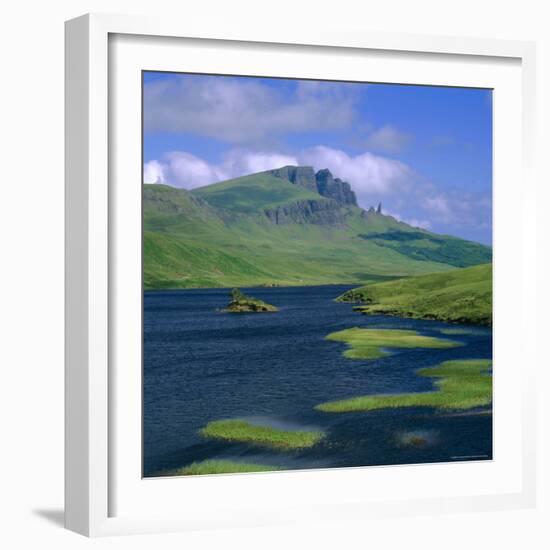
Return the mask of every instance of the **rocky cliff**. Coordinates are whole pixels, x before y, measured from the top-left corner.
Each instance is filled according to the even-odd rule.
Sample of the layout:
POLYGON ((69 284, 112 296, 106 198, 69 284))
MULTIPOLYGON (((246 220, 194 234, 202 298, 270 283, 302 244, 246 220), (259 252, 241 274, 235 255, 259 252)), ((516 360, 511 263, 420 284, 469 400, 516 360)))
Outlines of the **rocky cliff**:
POLYGON ((325 197, 333 199, 342 204, 358 206, 356 196, 347 182, 343 181, 339 178, 334 178, 331 172, 327 168, 316 172, 316 181, 318 193, 325 197))
POLYGON ((287 166, 270 171, 271 174, 275 176, 289 181, 294 184, 300 185, 312 191, 317 192, 316 176, 312 167, 308 166, 287 166))
POLYGON ((291 223, 339 226, 343 226, 346 220, 347 210, 343 208, 341 204, 333 200, 324 200, 303 200, 269 209, 264 210, 264 213, 270 221, 278 225, 290 224, 291 223))
POLYGON ((349 184, 339 178, 334 178, 332 173, 327 169, 323 169, 315 173, 312 167, 308 166, 286 166, 281 168, 269 171, 273 176, 289 181, 294 184, 299 185, 316 192, 324 197, 332 199, 343 205, 350 205, 357 206, 357 199, 349 184))

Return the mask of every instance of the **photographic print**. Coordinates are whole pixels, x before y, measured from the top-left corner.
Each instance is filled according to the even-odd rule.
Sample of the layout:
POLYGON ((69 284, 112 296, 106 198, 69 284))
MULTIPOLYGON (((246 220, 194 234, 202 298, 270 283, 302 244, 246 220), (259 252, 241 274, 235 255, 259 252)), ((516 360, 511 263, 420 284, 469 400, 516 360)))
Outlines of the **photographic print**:
POLYGON ((492 414, 492 91, 485 89, 144 71, 142 75, 143 221, 143 477, 178 476, 491 460, 493 451, 492 414))

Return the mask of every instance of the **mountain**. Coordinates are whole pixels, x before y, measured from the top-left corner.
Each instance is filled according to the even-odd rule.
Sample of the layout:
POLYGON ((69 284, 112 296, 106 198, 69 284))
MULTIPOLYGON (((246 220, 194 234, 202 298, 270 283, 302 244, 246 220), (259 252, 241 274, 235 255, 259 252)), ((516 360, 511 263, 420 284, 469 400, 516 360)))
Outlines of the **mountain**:
POLYGON ((306 166, 285 166, 285 167, 269 171, 268 173, 274 176, 306 188, 327 198, 331 198, 342 204, 358 206, 355 194, 352 190, 350 185, 338 178, 334 178, 332 174, 328 169, 323 169, 315 173, 312 167, 306 166))
POLYGON ((222 287, 268 285, 301 285, 343 283, 355 284, 393 279, 398 277, 437 272, 491 261, 491 247, 448 236, 438 235, 403 223, 383 213, 382 208, 361 210, 349 185, 326 170, 315 171, 310 167, 286 166, 279 169, 244 176, 189 191, 159 184, 143 185, 144 261, 144 288, 222 287))
POLYGON ((382 314, 425 319, 432 319, 450 322, 468 323, 492 325, 492 264, 486 264, 477 266, 459 269, 444 273, 423 275, 360 287, 349 291, 338 297, 337 301, 366 304, 356 309, 365 314, 378 315, 382 314))

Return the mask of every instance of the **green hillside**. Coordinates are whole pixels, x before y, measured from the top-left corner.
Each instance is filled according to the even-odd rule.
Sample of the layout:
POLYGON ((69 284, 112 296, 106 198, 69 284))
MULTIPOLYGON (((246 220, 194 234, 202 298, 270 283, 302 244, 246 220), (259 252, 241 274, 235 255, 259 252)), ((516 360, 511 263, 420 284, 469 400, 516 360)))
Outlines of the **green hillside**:
POLYGON ((360 236, 373 242, 380 246, 389 248, 414 259, 441 262, 460 267, 487 262, 488 258, 487 251, 477 243, 446 235, 438 235, 419 229, 410 231, 396 230, 390 229, 379 233, 373 233, 360 236))
POLYGON ((338 301, 362 303, 363 305, 357 308, 360 312, 367 314, 385 314, 406 317, 441 320, 451 322, 471 323, 487 325, 492 325, 492 263, 466 268, 458 269, 445 273, 423 275, 383 283, 371 284, 348 291, 338 298, 338 301))
POLYGON ((289 181, 285 181, 265 172, 245 176, 206 186, 193 191, 194 195, 203 199, 213 206, 236 212, 249 213, 254 213, 281 205, 301 200, 327 200, 320 197, 317 193, 307 189, 302 186, 293 184, 289 181))
MULTIPOLYGON (((448 271, 454 267, 491 261, 491 249, 485 246, 426 232, 409 226, 381 213, 367 212, 354 205, 320 195, 313 190, 268 173, 260 173, 207 186, 191 192, 157 184, 143 185, 144 261, 144 288, 229 287, 267 285, 303 285, 345 283, 354 284, 383 281, 405 276, 448 271), (395 235, 400 235, 408 247, 394 246, 395 235)), ((335 179, 329 191, 338 198, 338 185, 348 185, 335 179)))

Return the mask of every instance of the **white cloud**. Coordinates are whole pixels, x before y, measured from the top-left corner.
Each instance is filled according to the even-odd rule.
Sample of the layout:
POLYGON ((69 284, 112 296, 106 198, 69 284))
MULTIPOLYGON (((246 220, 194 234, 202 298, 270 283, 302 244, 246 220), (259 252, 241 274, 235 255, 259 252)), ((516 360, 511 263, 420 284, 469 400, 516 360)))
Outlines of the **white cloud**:
POLYGON ((412 140, 412 135, 407 133, 402 132, 390 125, 386 125, 371 133, 366 140, 366 144, 370 149, 391 153, 397 153, 403 150, 412 140))
POLYGON ((328 168, 334 175, 350 183, 358 198, 359 203, 364 207, 368 207, 376 200, 382 196, 402 192, 416 180, 417 176, 411 168, 399 161, 379 156, 367 152, 353 156, 343 151, 323 146, 318 146, 299 153, 298 158, 301 164, 313 165, 316 170, 328 168))
POLYGON ((412 219, 408 219, 402 220, 406 223, 414 227, 423 229, 428 230, 432 228, 432 223, 427 220, 419 220, 415 218, 410 218, 412 219))
POLYGON ((152 160, 144 165, 144 182, 159 182, 189 189, 248 174, 281 167, 287 165, 312 165, 316 171, 327 167, 337 177, 349 182, 356 193, 360 205, 366 208, 382 196, 405 192, 417 178, 416 174, 407 166, 399 161, 378 156, 367 152, 353 157, 343 151, 323 146, 318 146, 290 155, 267 151, 252 151, 244 149, 233 149, 227 152, 219 164, 211 164, 196 156, 186 152, 173 152, 166 154, 159 160, 152 160))
POLYGON ((331 131, 349 128, 355 116, 356 89, 344 83, 299 82, 284 93, 260 81, 234 77, 218 77, 179 75, 170 79, 147 83, 144 88, 145 131, 168 131, 192 133, 217 139, 238 145, 245 145, 275 142, 278 136, 286 132, 331 131))
POLYGON ((165 167, 166 166, 155 160, 153 160, 144 164, 143 177, 144 183, 162 183, 166 181, 165 173, 165 167))
POLYGON ((469 192, 458 189, 451 189, 444 192, 436 191, 433 186, 428 186, 425 191, 424 195, 419 197, 418 210, 431 219, 432 225, 445 226, 452 234, 458 228, 482 228, 490 227, 492 218, 492 203, 490 190, 475 192, 469 192))
POLYGON ((405 223, 413 227, 428 230, 432 229, 432 225, 429 220, 424 220, 413 218, 409 218, 403 217, 399 214, 395 212, 384 210, 383 213, 389 215, 393 217, 397 220, 405 223))
POLYGON ((187 152, 170 152, 160 159, 147 162, 144 167, 144 181, 164 183, 189 189, 244 175, 281 167, 287 165, 311 165, 316 170, 327 168, 337 177, 349 182, 357 196, 359 205, 366 209, 382 200, 384 212, 412 226, 431 230, 456 232, 456 228, 479 227, 483 223, 491 223, 491 202, 490 193, 467 193, 460 190, 444 190, 423 178, 403 162, 366 152, 355 156, 343 151, 324 146, 317 146, 291 155, 269 150, 259 151, 237 148, 229 150, 216 165, 187 152))
POLYGON ((452 214, 448 199, 445 195, 439 194, 440 195, 426 197, 423 205, 425 209, 431 212, 439 218, 448 219, 452 214))
POLYGON ((204 160, 192 154, 185 152, 171 152, 164 155, 161 161, 153 160, 144 164, 144 183, 164 183, 187 189, 191 189, 244 175, 281 167, 285 165, 297 165, 298 161, 295 157, 272 152, 254 152, 235 149, 225 154, 221 164, 210 164, 204 160))
POLYGON ((190 189, 206 185, 221 180, 226 179, 226 174, 218 167, 209 165, 207 162, 187 152, 172 152, 164 155, 162 163, 156 160, 148 161, 144 166, 144 183, 165 183, 184 188, 190 189))
POLYGON ((223 170, 232 175, 229 177, 235 177, 247 174, 255 173, 277 168, 288 165, 298 165, 300 161, 294 156, 281 154, 274 152, 262 152, 242 150, 235 149, 230 151, 224 155, 222 164, 223 170))

